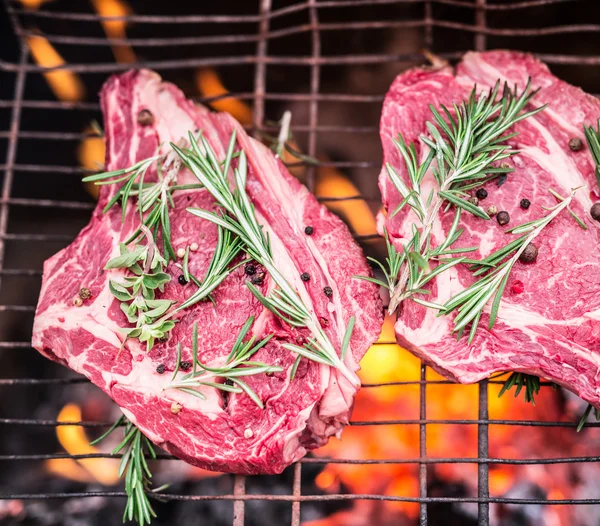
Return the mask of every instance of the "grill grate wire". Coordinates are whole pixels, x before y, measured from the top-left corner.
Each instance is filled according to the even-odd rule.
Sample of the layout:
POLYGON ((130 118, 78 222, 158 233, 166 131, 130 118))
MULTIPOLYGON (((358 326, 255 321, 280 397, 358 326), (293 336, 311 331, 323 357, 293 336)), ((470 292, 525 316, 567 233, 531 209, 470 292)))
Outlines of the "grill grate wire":
MULTIPOLYGON (((486 50, 489 36, 518 37, 600 33, 600 24, 570 24, 545 28, 502 29, 487 25, 488 13, 513 12, 562 4, 580 4, 580 0, 533 0, 491 4, 486 0, 309 0, 273 10, 271 0, 260 0, 257 15, 184 15, 180 16, 134 15, 113 18, 141 24, 202 25, 220 25, 235 30, 238 24, 256 24, 258 31, 253 35, 232 34, 198 37, 112 39, 55 34, 45 35, 50 42, 94 48, 122 44, 143 48, 229 43, 257 44, 255 55, 192 58, 173 60, 149 60, 140 65, 161 71, 209 66, 229 67, 254 65, 254 90, 196 100, 206 102, 231 97, 253 102, 253 123, 247 129, 256 136, 261 131, 274 131, 266 122, 265 104, 269 101, 308 102, 308 125, 294 125, 293 130, 308 133, 308 155, 315 157, 318 134, 328 132, 373 134, 379 130, 375 127, 327 126, 319 124, 319 105, 331 101, 360 104, 381 104, 384 94, 324 93, 321 88, 322 69, 328 66, 381 64, 408 61, 422 64, 421 54, 362 54, 331 56, 323 55, 321 37, 324 32, 342 29, 416 29, 423 32, 425 48, 436 50, 433 31, 440 28, 469 33, 475 50, 486 50), (320 22, 320 12, 390 4, 423 5, 423 16, 417 19, 332 23, 320 22), (302 66, 310 68, 309 93, 278 93, 267 90, 267 68, 273 66, 302 66), (270 55, 269 43, 297 34, 310 34, 311 56, 270 55), (474 14, 474 25, 434 17, 434 8, 440 6, 468 10, 474 14), (273 22, 292 14, 306 11, 308 22, 295 27, 272 29, 273 22)), ((599 462, 598 456, 533 459, 489 458, 488 435, 490 426, 573 428, 577 425, 571 422, 490 419, 488 412, 488 385, 502 383, 492 380, 479 383, 477 419, 427 419, 427 386, 452 382, 426 380, 427 365, 420 368, 420 380, 363 385, 367 389, 377 389, 392 385, 419 385, 419 418, 381 421, 352 421, 353 426, 419 425, 419 458, 379 460, 363 459, 304 458, 293 466, 293 482, 291 495, 246 494, 246 476, 235 476, 232 493, 220 495, 160 495, 164 500, 233 500, 233 526, 244 526, 245 502, 251 500, 286 501, 292 504, 292 526, 299 526, 302 502, 377 500, 419 503, 419 525, 428 525, 428 503, 473 503, 477 505, 479 526, 490 525, 490 503, 533 505, 600 505, 600 499, 568 499, 502 498, 489 495, 489 465, 538 465, 599 462), (410 497, 369 494, 304 495, 301 490, 303 464, 413 464, 418 466, 419 497, 410 497), (475 464, 479 467, 477 497, 434 497, 427 494, 427 467, 437 464, 475 464), (477 425, 477 458, 428 458, 427 453, 427 428, 431 425, 477 425)), ((69 235, 12 233, 8 231, 9 212, 16 207, 43 207, 58 210, 91 210, 94 206, 88 202, 11 197, 16 173, 44 173, 53 177, 82 175, 86 171, 76 166, 18 163, 17 153, 20 140, 53 141, 80 141, 86 134, 60 131, 29 131, 21 129, 22 110, 99 111, 98 103, 25 99, 26 77, 53 70, 32 64, 24 39, 35 34, 24 27, 23 19, 69 21, 73 23, 97 23, 104 19, 94 14, 39 10, 34 12, 20 8, 18 3, 4 0, 15 33, 21 40, 19 61, 14 63, 0 60, 0 73, 14 76, 14 97, 10 100, 0 100, 0 108, 11 112, 9 129, 0 131, 0 140, 8 140, 7 154, 0 170, 4 175, 0 205, 0 279, 13 276, 40 277, 41 269, 4 268, 8 242, 70 242, 69 235)), ((600 66, 600 56, 562 53, 536 53, 540 58, 551 65, 600 66)), ((82 378, 0 378, 0 386, 32 386, 75 385, 88 382, 82 378)), ((0 499, 50 499, 100 496, 125 497, 121 491, 96 491, 79 493, 1 494, 0 499)), ((107 74, 129 69, 132 64, 95 63, 68 63, 59 68, 83 74, 107 74)), ((95 428, 111 424, 100 422, 58 422, 54 420, 0 418, 0 424, 10 426, 54 427, 61 425, 78 425, 95 428)), ((64 458, 113 458, 121 455, 22 454, 0 456, 1 461, 40 460, 64 458)), ((379 169, 379 161, 370 159, 363 161, 330 161, 320 165, 373 171, 379 169)), ((0 341, 0 348, 7 352, 31 348, 27 341, 0 341)), ((34 305, 0 305, 0 312, 34 312, 34 305)), ((311 191, 315 189, 315 167, 308 166, 306 182, 311 191)), ((438 52, 439 57, 451 60, 460 57, 462 51, 438 52)), ((352 197, 320 197, 321 202, 363 198, 359 195, 352 197)), ((374 239, 374 235, 356 236, 358 242, 374 239)), ((159 454, 159 460, 173 460, 171 455, 159 454)), ((590 423, 586 427, 600 427, 599 423, 590 423)))

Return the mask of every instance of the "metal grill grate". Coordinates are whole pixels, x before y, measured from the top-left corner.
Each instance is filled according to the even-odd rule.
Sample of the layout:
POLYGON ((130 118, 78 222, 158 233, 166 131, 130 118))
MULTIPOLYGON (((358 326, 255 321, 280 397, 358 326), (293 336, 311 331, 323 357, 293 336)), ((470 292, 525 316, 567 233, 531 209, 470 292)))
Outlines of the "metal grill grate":
MULTIPOLYGON (((397 30, 417 30, 425 46, 452 61, 470 47, 484 51, 492 38, 494 46, 528 42, 542 60, 558 67, 574 66, 587 73, 600 64, 600 58, 579 44, 545 52, 536 42, 546 37, 561 38, 579 33, 595 37, 600 33, 600 24, 571 23, 558 26, 524 28, 491 26, 490 19, 497 14, 517 17, 522 12, 540 13, 549 8, 566 5, 584 15, 586 3, 578 0, 537 0, 498 2, 479 0, 309 0, 274 9, 270 0, 260 0, 255 13, 234 15, 128 15, 127 21, 151 28, 157 24, 168 24, 175 29, 183 27, 213 28, 214 35, 133 38, 108 40, 100 37, 46 34, 49 41, 58 45, 79 46, 92 51, 114 45, 132 45, 135 49, 182 48, 181 56, 186 57, 185 46, 233 44, 256 46, 256 53, 146 60, 142 65, 162 72, 188 70, 206 65, 224 68, 254 68, 254 89, 225 95, 253 102, 252 132, 272 129, 266 124, 267 102, 303 103, 307 105, 307 124, 293 126, 296 133, 307 133, 307 154, 316 156, 318 134, 334 133, 377 134, 377 121, 366 127, 319 125, 319 105, 335 102, 351 108, 358 104, 380 105, 385 94, 332 92, 322 90, 322 74, 331 68, 383 64, 421 64, 424 58, 417 52, 357 54, 324 54, 322 40, 326 31, 397 30), (267 88, 267 68, 291 66, 308 69, 308 92, 276 93, 267 88), (384 20, 345 20, 342 12, 379 6, 407 7, 404 15, 384 20), (310 54, 299 56, 279 54, 278 41, 300 35, 309 36, 310 54), (457 35, 457 45, 443 50, 436 45, 439 33, 457 35), (297 13, 306 21, 295 26, 284 22, 297 13), (340 13, 340 22, 322 22, 333 18, 332 13, 340 13), (255 28, 249 33, 236 31, 240 26, 255 28)), ((490 503, 530 505, 581 505, 600 504, 600 498, 574 499, 511 498, 489 495, 488 472, 490 464, 533 465, 598 462, 600 457, 585 456, 541 459, 488 458, 488 434, 491 426, 574 428, 575 424, 563 421, 490 419, 488 412, 488 382, 479 384, 477 420, 429 419, 427 413, 427 386, 451 382, 427 380, 427 367, 422 365, 420 380, 364 385, 368 389, 384 389, 393 385, 418 386, 420 395, 419 418, 353 422, 353 426, 419 426, 419 458, 406 459, 346 459, 306 458, 294 465, 291 495, 246 493, 246 477, 235 477, 232 492, 216 495, 164 494, 164 500, 233 500, 235 526, 243 526, 246 500, 285 501, 292 503, 292 525, 299 526, 302 502, 377 500, 420 503, 420 525, 428 525, 428 505, 434 503, 476 503, 479 525, 490 525, 490 503), (418 466, 419 496, 338 494, 308 495, 301 492, 303 465, 329 463, 353 464, 410 464, 418 466), (428 427, 434 425, 478 426, 477 458, 428 458, 426 449, 428 427), (477 497, 428 496, 427 477, 430 466, 455 463, 478 465, 477 497)), ((86 212, 94 207, 91 202, 14 196, 15 179, 26 174, 41 174, 56 181, 69 176, 73 181, 84 172, 79 166, 37 164, 34 156, 29 162, 21 162, 20 145, 25 141, 48 143, 80 140, 86 136, 78 131, 30 131, 21 127, 23 111, 52 112, 59 116, 69 112, 99 113, 98 103, 27 99, 25 82, 51 70, 34 64, 23 40, 32 35, 31 22, 68 22, 71 28, 102 22, 98 15, 63 11, 43 7, 35 13, 22 8, 17 2, 5 2, 15 32, 21 39, 19 61, 0 61, 3 82, 14 82, 14 97, 0 101, 0 111, 10 112, 8 130, 0 130, 0 141, 6 144, 5 163, 0 166, 3 176, 0 206, 0 279, 40 279, 41 261, 32 269, 5 265, 12 248, 25 243, 66 245, 73 237, 69 234, 12 230, 8 226, 14 210, 42 207, 58 215, 77 210, 86 212)), ((133 66, 100 60, 68 63, 59 69, 99 78, 133 66)), ((374 151, 371 158, 322 163, 336 168, 358 170, 361 177, 372 178, 373 193, 380 160, 374 151)), ((24 416, 20 418, 0 418, 8 433, 20 426, 49 427, 60 425, 105 426, 97 422, 61 422, 24 416)), ((85 383, 83 378, 1 379, 0 385, 6 389, 18 386, 55 386, 85 383)), ((0 499, 51 499, 99 496, 124 497, 122 492, 96 491, 83 493, 3 494, 0 499)), ((35 297, 29 303, 0 305, 0 314, 17 313, 18 323, 31 324, 35 297)), ((0 456, 2 461, 105 457, 112 455, 33 454, 0 456)), ((20 352, 25 362, 31 352, 28 341, 0 341, 1 352, 20 352)), ((312 191, 315 187, 315 167, 308 167, 306 183, 312 191)), ((600 92, 600 78, 595 76, 587 90, 600 92)), ((377 237, 373 235, 357 236, 363 242, 377 237)), ((372 193, 365 198, 375 201, 378 195, 372 193)), ((341 199, 324 196, 321 201, 341 199)), ((173 459, 168 454, 160 459, 173 459)))

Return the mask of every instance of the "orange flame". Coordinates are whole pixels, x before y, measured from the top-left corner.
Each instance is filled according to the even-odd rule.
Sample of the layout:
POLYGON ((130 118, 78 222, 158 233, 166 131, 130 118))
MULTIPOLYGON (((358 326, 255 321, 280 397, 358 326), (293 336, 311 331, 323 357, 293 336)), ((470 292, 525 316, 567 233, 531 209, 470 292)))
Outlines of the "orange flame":
MULTIPOLYGON (((374 215, 366 202, 362 198, 342 201, 327 201, 324 203, 328 209, 336 214, 346 221, 349 225, 354 233, 358 235, 371 235, 376 233, 376 224, 374 215)), ((316 184, 315 193, 318 197, 333 197, 338 198, 358 196, 360 193, 356 186, 345 176, 333 167, 319 167, 317 174, 318 175, 316 184)))
MULTIPOLYGON (((103 163, 105 158, 105 143, 104 138, 98 135, 92 135, 96 131, 89 125, 83 132, 91 136, 84 138, 79 145, 77 153, 80 165, 87 170, 94 172, 102 170, 103 163)), ((94 184, 95 183, 83 183, 86 190, 94 199, 98 199, 100 187, 94 184)))
MULTIPOLYGON (((198 69, 196 73, 196 81, 197 87, 201 95, 207 98, 223 96, 229 93, 214 69, 208 67, 198 69)), ((243 125, 250 125, 252 122, 252 110, 249 105, 233 97, 229 97, 216 100, 209 103, 211 107, 218 111, 228 112, 243 125)))
MULTIPOLYGON (((112 485, 118 482, 118 460, 102 458, 88 458, 79 460, 67 459, 52 459, 46 462, 46 468, 53 474, 81 482, 90 482, 97 481, 105 485, 112 485)), ((101 453, 98 449, 90 445, 83 427, 79 426, 57 426, 57 439, 69 455, 84 455, 101 453)), ((81 409, 76 404, 67 404, 60 412, 57 419, 60 422, 76 422, 81 421, 81 409)))
MULTIPOLYGON (((82 100, 85 96, 85 88, 80 78, 74 72, 66 70, 56 70, 42 73, 56 97, 60 100, 73 102, 82 100)), ((27 37, 27 44, 34 59, 38 65, 49 68, 63 66, 66 62, 47 39, 38 35, 27 37)))
MULTIPOLYGON (((126 2, 122 0, 92 0, 93 6, 97 13, 103 17, 124 17, 129 15, 133 12, 126 2)), ((124 20, 102 20, 101 23, 106 35, 110 39, 126 39, 126 30, 127 22, 124 20)), ((112 50, 117 62, 122 63, 132 63, 136 62, 136 56, 130 45, 112 45, 112 50)))
POLYGON ((37 10, 42 4, 47 3, 54 1, 55 0, 20 0, 21 3, 25 8, 33 10, 37 10))

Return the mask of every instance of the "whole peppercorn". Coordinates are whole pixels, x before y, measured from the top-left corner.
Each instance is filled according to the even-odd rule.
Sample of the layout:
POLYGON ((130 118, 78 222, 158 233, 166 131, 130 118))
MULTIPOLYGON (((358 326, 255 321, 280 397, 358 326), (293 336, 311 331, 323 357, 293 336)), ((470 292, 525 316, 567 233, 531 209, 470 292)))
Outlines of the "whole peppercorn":
POLYGON ((332 297, 333 293, 333 291, 331 287, 329 286, 325 286, 323 290, 324 294, 328 297, 332 297))
POLYGON ((496 215, 498 211, 496 206, 492 205, 488 207, 486 211, 489 216, 492 217, 496 215))
POLYGON ((183 274, 178 277, 178 281, 180 285, 186 285, 188 283, 183 274))
POLYGON ((476 193, 476 197, 480 200, 486 199, 488 195, 488 191, 483 188, 479 188, 476 193))
POLYGON ((193 365, 192 362, 188 361, 181 361, 180 364, 180 369, 184 371, 185 371, 189 370, 192 366, 193 365))
POLYGON ((252 275, 256 274, 256 266, 252 263, 246 263, 244 269, 246 275, 252 275))
POLYGON ((468 201, 472 204, 476 206, 478 206, 479 202, 479 199, 476 197, 470 197, 468 201))
POLYGON ((91 296, 91 292, 89 288, 84 287, 80 289, 78 294, 81 299, 84 300, 89 299, 91 296))
POLYGON ((573 137, 575 138, 570 139, 568 145, 569 147, 573 152, 582 150, 583 146, 582 140, 577 137, 573 137))
POLYGON ((499 225, 507 225, 510 221, 510 217, 507 211, 501 211, 496 215, 496 219, 499 225))
POLYGON ((526 210, 527 209, 530 207, 531 203, 528 199, 522 199, 520 202, 520 206, 521 208, 526 210))
POLYGON ((307 282, 310 280, 310 276, 309 273, 305 272, 301 274, 301 277, 302 281, 307 282))
POLYGON ((590 212, 591 216, 594 220, 599 221, 600 221, 600 203, 596 203, 591 207, 590 212))
POLYGON ((81 307, 83 304, 83 300, 78 296, 76 296, 73 300, 73 305, 75 305, 77 307, 81 307))
POLYGON ((529 243, 525 248, 519 257, 519 261, 523 263, 532 263, 536 261, 538 253, 538 249, 533 243, 529 243))
POLYGON ((142 126, 148 126, 153 124, 154 122, 154 117, 152 113, 148 110, 147 109, 143 109, 138 113, 137 120, 138 124, 142 126))
POLYGON ((157 373, 159 374, 163 374, 165 371, 165 365, 163 364, 159 364, 156 369, 157 373))
POLYGON ((500 167, 504 169, 508 169, 511 168, 509 163, 505 162, 501 163, 500 167))
POLYGON ((251 277, 251 283, 255 285, 259 285, 263 283, 264 281, 265 276, 265 272, 260 271, 262 272, 257 272, 256 274, 251 277))
POLYGON ((314 232, 314 228, 311 226, 306 226, 304 231, 306 235, 312 235, 314 232))

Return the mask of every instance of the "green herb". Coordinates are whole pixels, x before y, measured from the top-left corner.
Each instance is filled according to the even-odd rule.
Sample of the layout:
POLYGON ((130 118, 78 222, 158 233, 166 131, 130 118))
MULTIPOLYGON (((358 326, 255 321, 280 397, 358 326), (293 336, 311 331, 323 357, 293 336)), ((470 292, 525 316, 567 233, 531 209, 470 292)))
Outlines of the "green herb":
POLYGON ((202 386, 213 387, 227 392, 240 394, 244 392, 262 409, 263 404, 260 398, 242 378, 257 374, 281 372, 283 367, 270 365, 260 362, 251 361, 252 356, 269 342, 274 335, 272 334, 257 342, 255 335, 246 341, 244 341, 254 321, 253 315, 246 322, 241 329, 233 346, 223 365, 218 367, 210 367, 199 360, 198 353, 198 329, 197 322, 194 323, 193 332, 193 371, 178 378, 179 370, 179 363, 181 359, 181 347, 178 345, 178 352, 177 365, 171 382, 166 389, 176 389, 206 400, 205 394, 196 389, 202 386), (217 381, 217 378, 223 380, 223 382, 217 381))
POLYGON ((146 246, 137 245, 130 251, 125 243, 120 245, 120 255, 110 260, 106 265, 105 269, 127 269, 132 275, 124 276, 121 281, 109 280, 109 287, 111 292, 121 303, 121 308, 130 323, 135 324, 134 328, 123 328, 119 329, 129 338, 136 338, 141 342, 146 342, 147 350, 151 350, 156 339, 164 338, 167 333, 175 326, 174 322, 163 317, 173 304, 170 300, 155 298, 156 291, 162 291, 165 284, 170 281, 170 276, 164 272, 165 261, 160 254, 155 245, 151 234, 147 228, 143 226, 144 232, 149 240, 146 246))
POLYGON ((595 131, 592 125, 588 126, 584 126, 584 130, 587 142, 594 161, 595 161, 596 167, 595 173, 598 185, 600 186, 600 120, 599 118, 596 129, 595 131))
POLYGON ((283 347, 307 358, 339 369, 354 385, 358 385, 359 381, 355 373, 349 369, 337 353, 334 346, 320 325, 319 321, 306 305, 295 290, 279 270, 274 261, 269 240, 255 216, 254 207, 246 193, 247 161, 244 150, 239 154, 238 165, 234 170, 234 192, 230 188, 228 178, 236 142, 236 134, 235 129, 231 136, 225 159, 222 163, 218 161, 215 152, 204 136, 200 136, 200 145, 190 132, 191 149, 182 149, 172 143, 173 149, 178 153, 184 163, 228 214, 219 214, 200 209, 192 208, 188 209, 192 214, 211 221, 239 237, 247 253, 268 271, 276 286, 267 298, 252 284, 246 283, 254 295, 265 307, 284 321, 295 327, 308 327, 313 338, 303 346, 284 343, 283 347))
POLYGON ((521 390, 525 389, 524 394, 524 398, 525 402, 535 404, 535 395, 538 395, 541 387, 540 380, 538 377, 522 373, 512 373, 504 384, 498 396, 502 396, 507 391, 516 386, 515 395, 515 399, 520 394, 521 390))
POLYGON ((590 403, 582 416, 576 428, 577 432, 581 431, 585 425, 589 416, 593 411, 595 419, 600 421, 600 410, 594 407, 590 403))
MULTIPOLYGON (((233 269, 228 268, 230 264, 239 253, 242 247, 240 239, 228 230, 219 226, 217 244, 205 276, 202 282, 197 283, 199 288, 185 301, 177 307, 173 314, 193 305, 209 296, 212 291, 228 276, 233 269)), ((184 275, 188 281, 192 277, 189 273, 187 266, 187 250, 184 262, 184 275)))
POLYGON ((488 328, 492 329, 495 323, 503 293, 507 284, 510 272, 524 250, 563 209, 568 208, 577 189, 574 189, 569 196, 551 208, 545 208, 551 212, 543 217, 520 225, 507 231, 514 234, 524 234, 512 242, 482 260, 474 262, 471 268, 476 276, 492 270, 482 278, 448 300, 440 309, 440 315, 447 315, 457 310, 457 314, 454 320, 454 332, 458 332, 460 336, 467 325, 472 322, 468 342, 473 342, 482 312, 487 305, 492 300, 488 328), (501 262, 513 253, 512 257, 505 261, 501 262))
POLYGON ((106 433, 91 443, 91 445, 96 444, 111 434, 116 428, 124 425, 124 440, 113 450, 113 454, 122 453, 118 473, 121 478, 125 473, 125 489, 127 496, 127 502, 123 518, 123 522, 135 520, 141 526, 151 523, 152 518, 157 518, 146 492, 158 492, 166 489, 166 485, 150 490, 152 475, 147 463, 147 456, 156 460, 156 455, 152 444, 135 425, 122 416, 106 433))
POLYGON ((280 121, 267 121, 266 124, 270 126, 279 126, 279 132, 277 136, 274 136, 261 130, 259 132, 267 144, 277 157, 281 158, 286 166, 292 165, 296 163, 285 162, 283 155, 285 150, 295 158, 309 165, 318 165, 319 161, 314 157, 307 155, 293 147, 293 135, 291 129, 291 121, 292 115, 290 111, 285 111, 280 121))
POLYGON ((455 217, 452 230, 438 248, 433 249, 431 234, 434 223, 442 206, 455 205, 457 217, 464 210, 484 219, 490 218, 482 209, 469 202, 467 190, 479 187, 494 177, 511 172, 512 168, 496 165, 501 161, 517 153, 505 142, 517 134, 506 132, 516 123, 545 109, 541 107, 527 112, 523 111, 537 91, 531 91, 530 82, 519 96, 516 85, 513 91, 505 84, 500 98, 500 81, 493 89, 478 96, 474 88, 467 100, 458 105, 454 105, 454 116, 445 106, 441 106, 441 114, 435 107, 429 106, 434 120, 426 124, 431 137, 420 137, 430 150, 422 164, 418 162, 415 144, 407 145, 402 135, 394 141, 406 165, 409 180, 406 184, 389 162, 386 167, 390 178, 402 197, 400 205, 392 212, 391 217, 408 205, 416 217, 411 238, 400 255, 394 247, 387 258, 396 264, 388 273, 387 282, 391 297, 389 310, 392 314, 401 302, 409 298, 426 305, 430 303, 414 298, 415 294, 429 293, 421 287, 430 280, 430 262, 442 261, 436 275, 461 262, 456 260, 446 261, 440 260, 441 256, 475 250, 475 248, 455 249, 451 248, 462 234, 455 217), (438 190, 431 190, 426 196, 422 181, 431 168, 438 190))
POLYGON ((138 240, 144 235, 141 226, 145 226, 152 231, 156 241, 159 237, 159 231, 162 235, 163 247, 163 253, 167 262, 176 258, 171 241, 171 230, 169 214, 169 210, 174 207, 172 195, 174 191, 201 188, 201 185, 177 185, 176 181, 181 163, 171 151, 164 159, 164 164, 157 163, 158 182, 149 183, 144 181, 147 170, 157 161, 162 161, 162 156, 158 155, 143 160, 125 169, 97 174, 84 178, 83 182, 93 182, 97 185, 111 185, 124 183, 104 208, 104 213, 111 209, 117 202, 121 200, 122 214, 122 220, 125 220, 130 198, 137 197, 136 209, 140 217, 140 226, 124 244, 128 244, 138 240), (165 169, 167 174, 162 174, 165 169))

